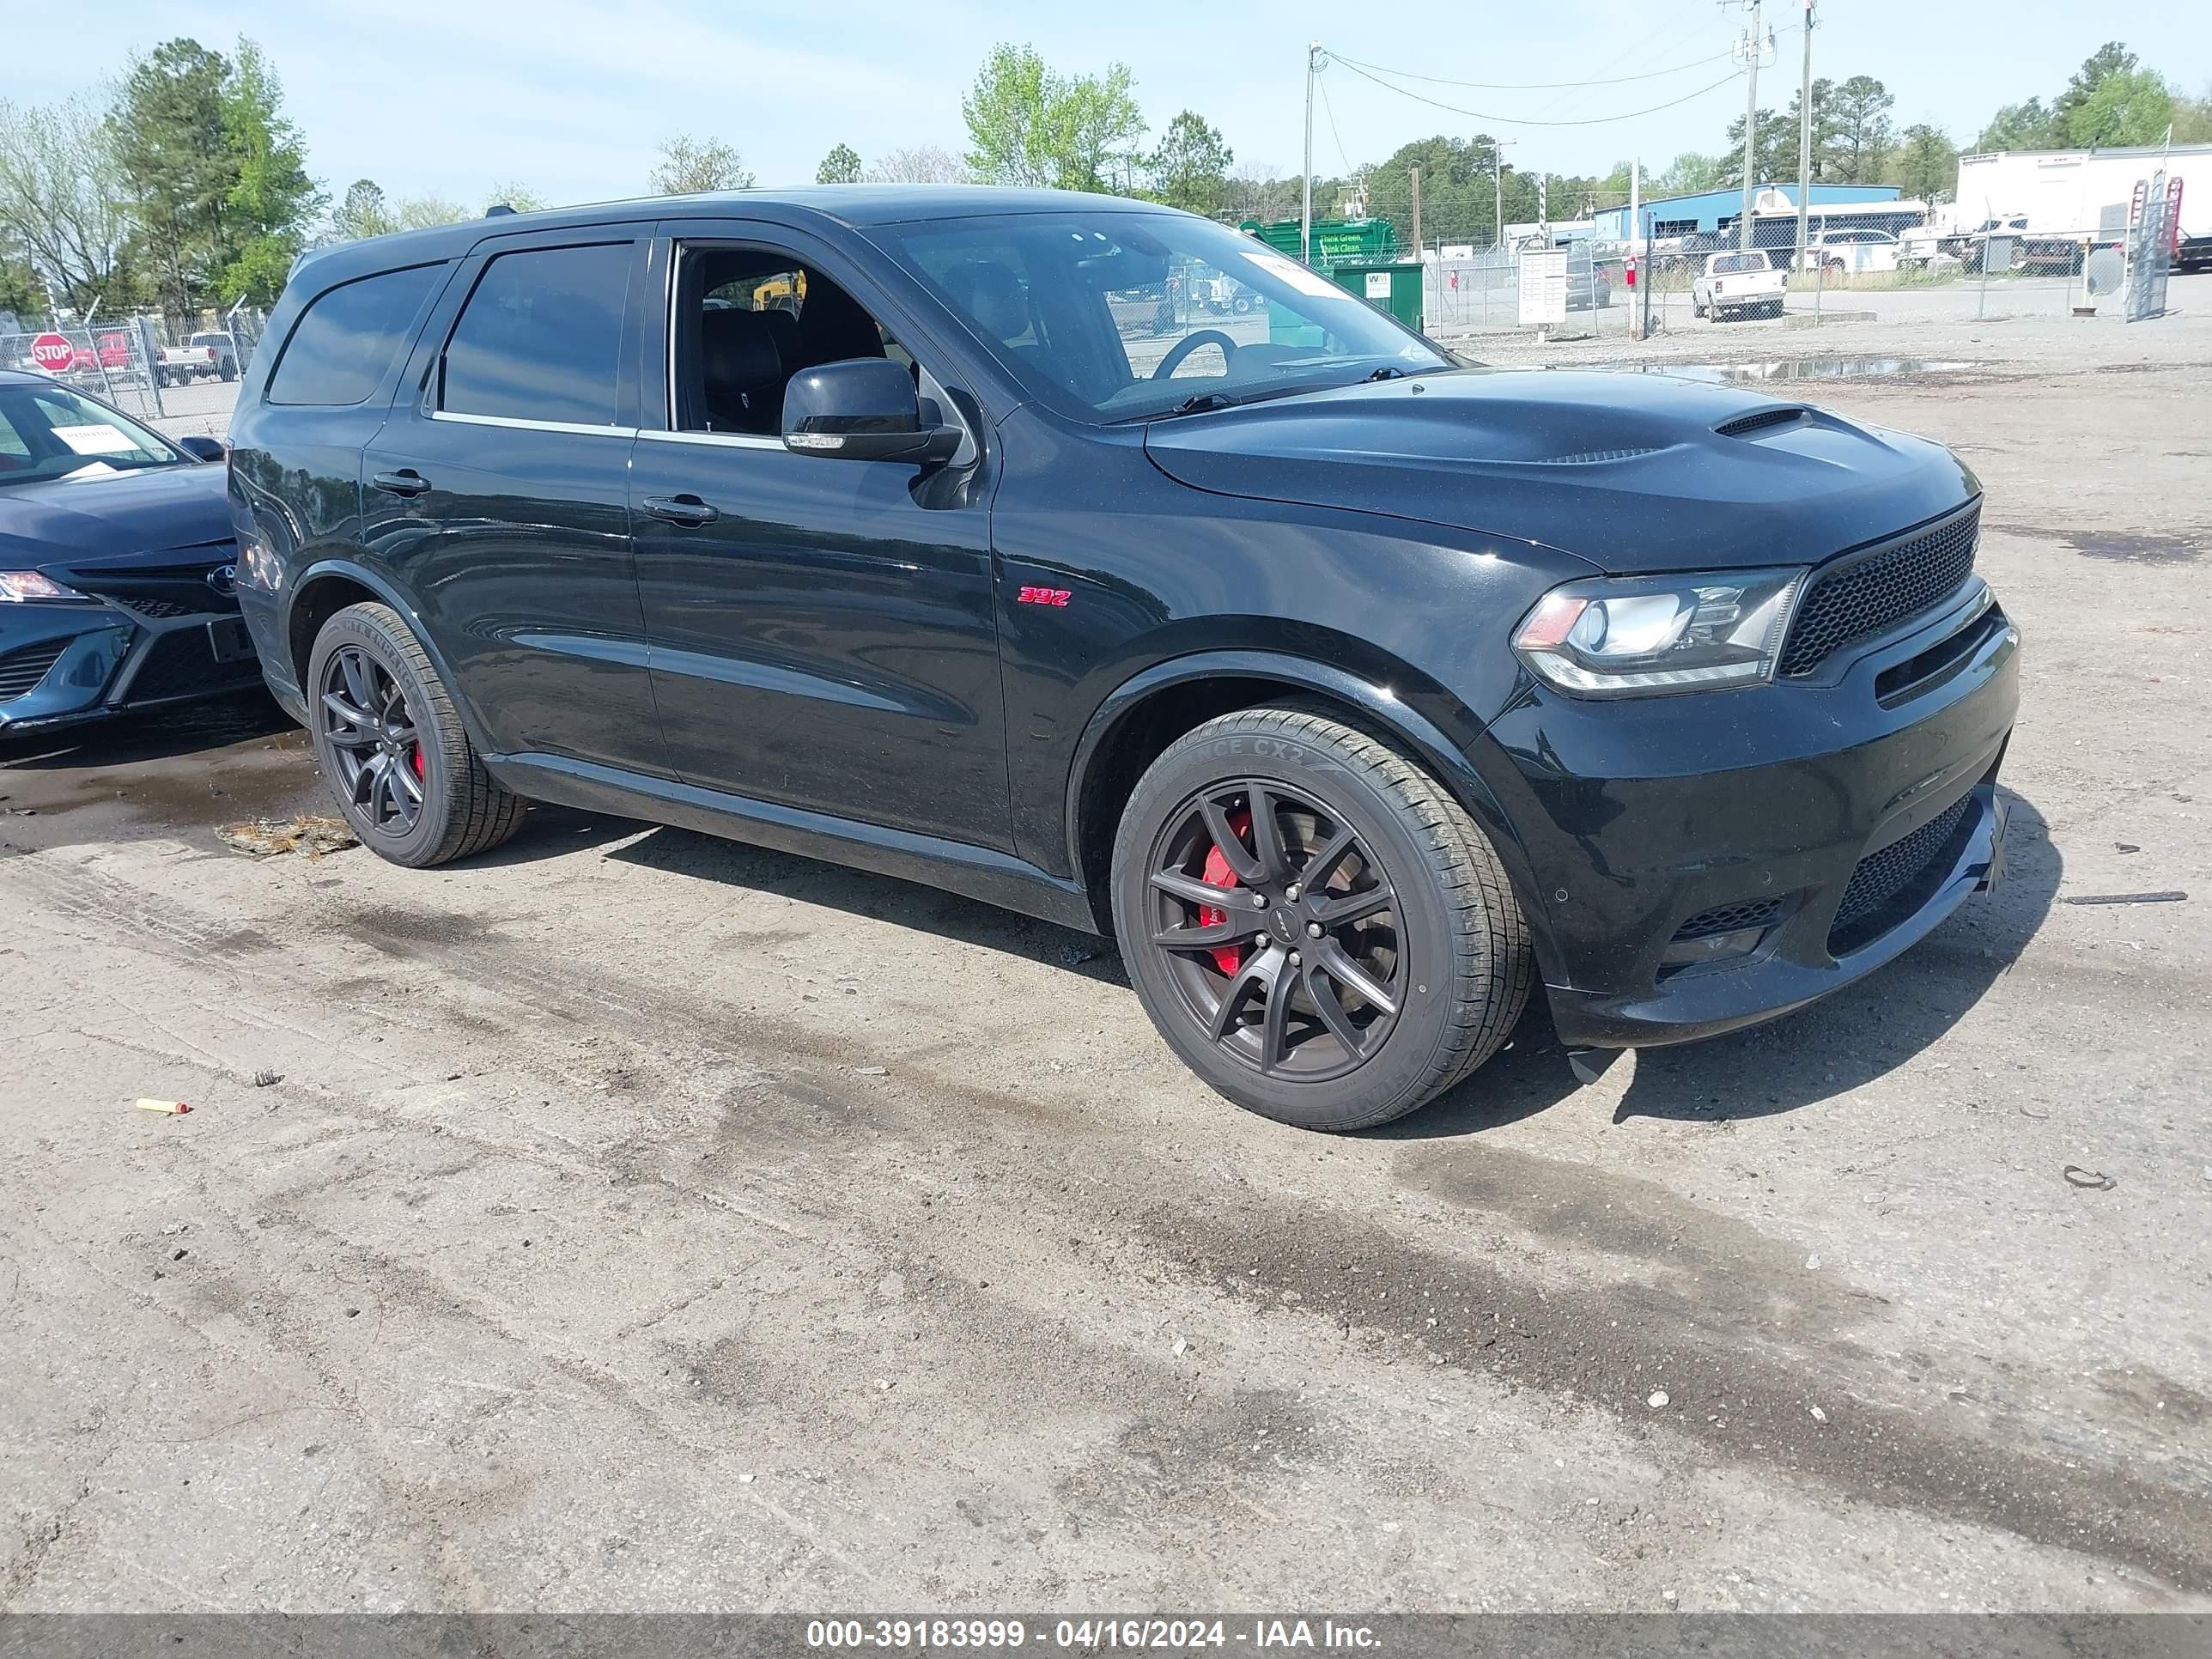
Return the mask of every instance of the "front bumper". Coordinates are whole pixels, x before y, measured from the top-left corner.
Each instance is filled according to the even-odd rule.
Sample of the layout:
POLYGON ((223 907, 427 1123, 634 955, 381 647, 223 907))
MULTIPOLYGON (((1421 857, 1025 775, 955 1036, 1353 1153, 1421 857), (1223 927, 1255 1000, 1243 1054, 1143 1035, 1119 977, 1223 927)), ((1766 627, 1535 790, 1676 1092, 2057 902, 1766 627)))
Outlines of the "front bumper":
POLYGON ((1996 781, 2018 705, 2018 633, 1977 580, 1945 611, 1808 679, 1747 690, 1591 703, 1535 691, 1490 729, 1499 799, 1519 843, 1523 890, 1559 1036, 1571 1048, 1650 1047, 1708 1037, 1788 1012, 1865 975, 1924 938, 1971 894, 2002 877, 2005 806, 1996 781), (1725 927, 1742 944, 1724 959, 1681 961, 1689 941, 1725 927))
POLYGON ((259 684, 260 675, 250 640, 234 604, 205 586, 206 572, 219 568, 212 558, 204 566, 167 567, 156 572, 109 571, 78 580, 115 591, 95 593, 99 603, 44 604, 0 606, 0 733, 46 729, 229 692, 259 684))

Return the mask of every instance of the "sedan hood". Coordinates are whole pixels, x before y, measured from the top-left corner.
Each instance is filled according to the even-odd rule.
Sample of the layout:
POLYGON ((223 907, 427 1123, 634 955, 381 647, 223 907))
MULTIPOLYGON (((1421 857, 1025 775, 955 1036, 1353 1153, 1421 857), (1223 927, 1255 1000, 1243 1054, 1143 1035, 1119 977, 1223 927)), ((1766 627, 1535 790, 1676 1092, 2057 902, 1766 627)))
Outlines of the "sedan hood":
POLYGON ((119 472, 112 476, 0 486, 0 568, 24 568, 62 564, 81 568, 88 563, 159 553, 234 538, 226 498, 226 469, 214 464, 192 464, 119 472))
POLYGON ((1809 562, 1945 513, 1979 491, 1972 474, 1941 445, 1859 424, 1767 394, 1638 372, 1477 369, 1381 382, 1152 423, 1146 453, 1170 477, 1207 492, 1395 516, 1560 550, 1618 574, 1809 562))

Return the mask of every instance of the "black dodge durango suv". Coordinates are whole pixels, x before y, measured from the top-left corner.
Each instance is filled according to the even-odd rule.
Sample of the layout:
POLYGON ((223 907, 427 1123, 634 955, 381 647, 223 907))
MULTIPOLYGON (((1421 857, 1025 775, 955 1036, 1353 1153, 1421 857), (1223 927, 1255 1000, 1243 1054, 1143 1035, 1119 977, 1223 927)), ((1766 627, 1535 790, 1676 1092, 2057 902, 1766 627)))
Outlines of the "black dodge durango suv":
POLYGON ((1166 1042, 1223 1095, 1289 1123, 1348 1130, 1403 1114, 1472 1072, 1499 1046, 1537 980, 1585 1076, 1605 1051, 1711 1036, 1796 1008, 1895 957, 2002 872, 2003 802, 1995 783, 2015 712, 2018 635, 1974 569, 1980 486, 1943 447, 1770 395, 1652 375, 1468 368, 1322 276, 1226 228, 1149 204, 1067 193, 862 185, 631 203, 493 219, 334 247, 298 267, 246 376, 231 434, 240 598, 274 693, 308 727, 343 813, 376 854, 417 867, 480 853, 512 833, 531 799, 658 820, 913 878, 1119 939, 1134 989, 1166 1042), (1187 301, 1227 283, 1255 303, 1233 317, 1187 301))

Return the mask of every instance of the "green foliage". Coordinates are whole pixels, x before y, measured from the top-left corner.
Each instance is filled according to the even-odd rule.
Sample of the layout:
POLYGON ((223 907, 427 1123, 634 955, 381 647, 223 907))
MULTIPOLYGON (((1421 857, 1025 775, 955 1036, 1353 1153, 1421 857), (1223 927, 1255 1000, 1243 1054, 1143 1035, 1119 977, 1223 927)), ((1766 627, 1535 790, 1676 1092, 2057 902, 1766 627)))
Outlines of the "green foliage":
POLYGON ((102 299, 128 302, 126 246, 131 227, 111 133, 102 112, 85 100, 70 100, 44 108, 20 108, 0 102, 0 243, 19 268, 48 278, 60 303, 79 310, 102 299))
POLYGON ((1146 129, 1133 95, 1132 71, 1121 63, 1110 64, 1103 76, 1064 76, 1050 70, 1032 47, 1000 43, 988 56, 961 106, 971 146, 965 161, 969 171, 982 182, 1098 191, 1114 188, 1116 171, 1125 189, 1133 181, 1135 145, 1146 129))
POLYGON ((380 186, 366 178, 354 181, 331 214, 327 230, 328 240, 348 241, 388 234, 398 228, 398 222, 380 186))
MULTIPOLYGON (((1431 246, 1450 243, 1489 246, 1498 239, 1498 185, 1492 171, 1499 150, 1487 134, 1468 139, 1439 135, 1406 144, 1369 173, 1365 181, 1371 211, 1393 221, 1401 244, 1412 245, 1411 169, 1421 168, 1423 241, 1431 246)), ((1528 219, 1534 216, 1534 183, 1507 167, 1504 178, 1507 222, 1516 219, 1516 206, 1526 199, 1528 219)), ((1316 193, 1316 215, 1322 198, 1316 193)))
POLYGON ((1925 123, 1907 126, 1890 161, 1887 182, 1897 184, 1907 198, 1932 201, 1941 196, 1954 195, 1958 174, 1958 154, 1955 147, 1942 130, 1925 123))
POLYGON ((2174 98, 2159 75, 2145 70, 2128 70, 2109 72, 2065 117, 2067 143, 2073 147, 2145 145, 2159 143, 2174 115, 2174 98))
POLYGON ((2060 141, 2053 131, 2051 112, 2045 107, 2039 98, 2032 97, 2021 102, 2001 107, 1984 127, 1973 146, 1978 153, 2054 147, 2060 141))
POLYGON ((697 140, 681 133, 664 140, 659 149, 659 161, 648 176, 648 191, 656 195, 678 195, 751 189, 755 183, 754 175, 744 166, 740 154, 732 146, 714 139, 697 140))
POLYGON ((826 155, 817 168, 815 182, 821 184, 857 183, 862 177, 862 161, 858 153, 847 144, 839 143, 826 155))
POLYGON ((1890 113, 1896 100, 1880 80, 1857 74, 1834 88, 1829 99, 1825 135, 1817 95, 1823 82, 1815 86, 1814 178, 1844 183, 1874 183, 1880 180, 1888 153, 1896 141, 1890 113))
POLYGON ((307 172, 298 130, 282 113, 283 94, 277 77, 257 45, 241 35, 222 88, 221 115, 225 154, 234 173, 217 257, 227 256, 219 280, 218 301, 242 297, 264 305, 275 301, 293 260, 305 245, 307 228, 327 200, 307 172))
POLYGON ((1150 160, 1152 186, 1158 198, 1171 205, 1212 217, 1224 211, 1228 195, 1227 170, 1234 157, 1218 131, 1194 112, 1186 109, 1173 118, 1150 160))
POLYGON ((1656 198, 1700 193, 1724 187, 1740 171, 1728 157, 1691 151, 1680 154, 1662 172, 1647 180, 1647 193, 1656 198))

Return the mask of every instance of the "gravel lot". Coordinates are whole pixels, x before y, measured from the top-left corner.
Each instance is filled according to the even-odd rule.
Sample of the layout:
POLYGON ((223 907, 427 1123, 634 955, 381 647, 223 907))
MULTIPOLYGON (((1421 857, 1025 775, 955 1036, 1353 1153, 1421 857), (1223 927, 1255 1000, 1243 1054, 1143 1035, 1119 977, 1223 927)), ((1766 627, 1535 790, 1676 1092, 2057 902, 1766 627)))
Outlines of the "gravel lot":
MULTIPOLYGON (((1982 564, 2027 633, 2024 714, 2010 757, 2014 881, 1855 991, 1751 1034, 1632 1059, 1577 1088, 1540 1010, 1475 1080, 1383 1133, 1326 1140, 1245 1116, 1198 1086, 1152 1036, 1108 947, 928 890, 676 831, 544 810, 509 848, 467 867, 410 874, 358 852, 250 860, 216 842, 217 825, 319 802, 302 740, 258 702, 0 750, 0 1610, 1322 1606, 1377 1609, 2212 1608, 2212 1134, 2207 1134, 2212 838, 2206 641, 2212 620, 2212 278, 2189 278, 2166 321, 1701 325, 1636 352, 1703 364, 1861 354, 1971 362, 1968 371, 1823 381, 1820 402, 1954 444, 1988 487, 1982 564), (2185 902, 2082 906, 2076 898, 2169 890, 2185 902), (137 1096, 187 1098, 188 1117, 133 1111, 137 1096)), ((1494 361, 1619 357, 1621 341, 1550 348, 1486 338, 1468 349, 1494 361)))

